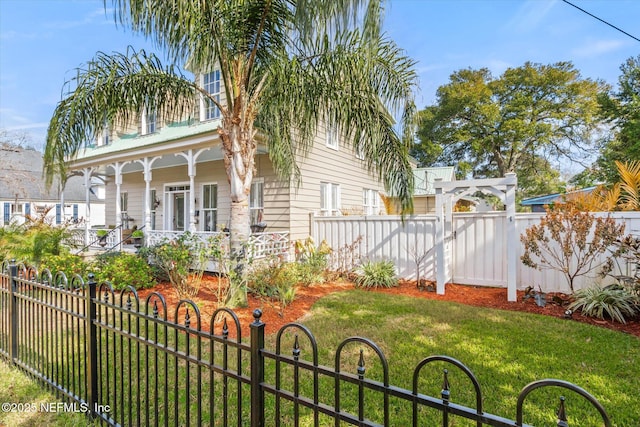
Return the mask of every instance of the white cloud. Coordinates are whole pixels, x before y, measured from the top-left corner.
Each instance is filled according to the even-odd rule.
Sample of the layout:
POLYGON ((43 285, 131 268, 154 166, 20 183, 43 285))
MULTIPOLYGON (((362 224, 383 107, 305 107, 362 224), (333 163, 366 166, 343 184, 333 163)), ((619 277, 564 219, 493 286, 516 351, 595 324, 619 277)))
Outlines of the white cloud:
POLYGON ((526 32, 536 29, 554 6, 557 0, 543 2, 536 0, 528 0, 522 4, 515 15, 506 23, 505 28, 511 31, 526 32))
POLYGON ((105 12, 105 10, 101 8, 102 9, 96 9, 86 14, 82 18, 77 20, 63 21, 57 21, 48 23, 46 27, 50 29, 60 30, 64 30, 77 27, 88 25, 92 25, 98 23, 104 23, 106 17, 108 16, 109 12, 105 12))
POLYGON ((509 68, 513 66, 513 64, 509 62, 503 60, 497 59, 491 59, 486 62, 485 68, 486 67, 489 69, 494 77, 497 77, 503 73, 509 68))
POLYGON ((577 57, 588 58, 595 57, 600 55, 618 50, 624 47, 625 43, 621 40, 596 40, 580 47, 572 50, 572 54, 577 57))
POLYGON ((31 123, 23 125, 19 125, 6 127, 6 130, 11 131, 27 130, 34 129, 43 129, 48 128, 49 124, 49 122, 41 122, 39 123, 31 123))
POLYGON ((7 41, 13 41, 30 39, 34 39, 38 38, 38 34, 33 32, 20 32, 13 30, 8 31, 0 32, 0 40, 7 41))

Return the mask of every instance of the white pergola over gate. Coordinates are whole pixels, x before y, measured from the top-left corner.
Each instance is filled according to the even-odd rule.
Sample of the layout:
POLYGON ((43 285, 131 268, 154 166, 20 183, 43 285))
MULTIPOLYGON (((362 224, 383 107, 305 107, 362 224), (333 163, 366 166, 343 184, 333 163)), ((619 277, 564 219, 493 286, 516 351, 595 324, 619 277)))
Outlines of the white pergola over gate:
POLYGON ((506 208, 506 234, 507 238, 506 247, 508 301, 517 301, 516 285, 517 253, 518 236, 516 231, 515 212, 515 193, 517 185, 517 178, 515 173, 508 173, 502 178, 469 180, 444 182, 439 179, 435 181, 434 186, 436 194, 436 213, 437 217, 436 226, 436 278, 438 294, 445 294, 445 284, 450 278, 446 256, 448 243, 451 239, 452 223, 452 214, 455 203, 463 197, 472 195, 479 191, 485 193, 494 195, 502 201, 506 208))

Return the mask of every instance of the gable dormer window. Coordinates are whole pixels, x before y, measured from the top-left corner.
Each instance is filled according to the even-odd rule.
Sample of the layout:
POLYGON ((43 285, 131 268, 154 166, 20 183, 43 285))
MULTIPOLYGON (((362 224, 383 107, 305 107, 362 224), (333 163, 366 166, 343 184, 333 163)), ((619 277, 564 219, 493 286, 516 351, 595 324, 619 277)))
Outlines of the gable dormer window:
POLYGON ((142 115, 141 122, 141 130, 144 135, 155 133, 158 129, 157 124, 157 114, 155 110, 151 110, 147 108, 145 108, 142 115))
POLYGON ((365 158, 364 145, 364 141, 362 137, 358 142, 355 147, 355 157, 360 160, 364 160, 365 158))
POLYGON ((326 128, 326 146, 337 151, 339 147, 338 130, 336 125, 329 123, 326 128))
MULTIPOLYGON (((107 120, 105 118, 104 124, 104 128, 96 137, 95 145, 98 146, 105 146, 109 145, 111 141, 110 137, 111 129, 109 124, 107 120)), ((93 144, 88 144, 86 145, 90 146, 93 144)))
MULTIPOLYGON (((221 73, 219 69, 214 71, 201 75, 201 82, 202 88, 214 98, 218 102, 220 102, 221 90, 221 73)), ((200 120, 205 121, 220 118, 220 109, 211 101, 203 96, 201 97, 200 120)))

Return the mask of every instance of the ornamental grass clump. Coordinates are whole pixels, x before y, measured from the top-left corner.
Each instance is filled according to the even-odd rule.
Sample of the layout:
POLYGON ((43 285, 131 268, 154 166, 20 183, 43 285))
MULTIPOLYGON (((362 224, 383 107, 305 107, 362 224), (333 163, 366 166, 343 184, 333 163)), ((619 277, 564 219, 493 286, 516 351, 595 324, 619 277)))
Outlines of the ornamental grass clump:
POLYGON ((396 277, 395 266, 391 260, 384 260, 382 261, 368 261, 364 263, 359 267, 355 281, 356 288, 357 287, 368 289, 381 287, 386 288, 394 287, 398 285, 398 281, 396 277))
POLYGON ((581 289, 574 293, 574 302, 570 304, 569 308, 575 310, 580 310, 583 315, 603 319, 607 316, 613 320, 625 324, 627 319, 635 316, 639 313, 640 303, 640 298, 632 294, 626 289, 619 285, 612 285, 602 288, 597 286, 581 289))

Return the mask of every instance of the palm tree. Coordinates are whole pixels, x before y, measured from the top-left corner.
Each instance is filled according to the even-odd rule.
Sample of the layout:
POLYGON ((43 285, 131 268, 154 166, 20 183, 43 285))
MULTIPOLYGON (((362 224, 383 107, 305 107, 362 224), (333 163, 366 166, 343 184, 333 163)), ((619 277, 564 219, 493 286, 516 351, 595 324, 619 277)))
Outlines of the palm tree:
MULTIPOLYGON (((249 235, 248 197, 253 176, 257 140, 267 143, 270 158, 279 176, 299 185, 300 176, 296 161, 310 148, 320 122, 337 125, 344 137, 364 154, 368 168, 383 180, 389 194, 399 199, 404 207, 410 206, 413 183, 408 151, 413 136, 414 90, 417 81, 413 61, 380 31, 383 0, 113 0, 115 21, 151 39, 165 52, 173 65, 163 66, 157 56, 131 49, 125 54, 98 54, 67 83, 68 91, 56 107, 49 126, 45 151, 45 173, 50 181, 55 174, 65 174, 66 161, 77 153, 82 144, 115 123, 126 123, 146 108, 168 120, 183 116, 192 107, 195 96, 202 96, 221 111, 221 124, 218 130, 224 151, 224 163, 231 190, 230 242, 232 257, 239 258, 249 235), (212 96, 193 79, 185 78, 177 64, 194 72, 208 72, 215 66, 220 68, 223 92, 218 98, 212 96)), ((247 294, 239 288, 232 289, 229 306, 243 305, 247 294)))

